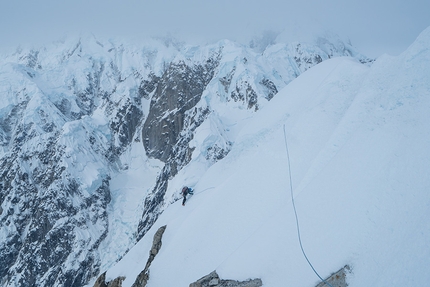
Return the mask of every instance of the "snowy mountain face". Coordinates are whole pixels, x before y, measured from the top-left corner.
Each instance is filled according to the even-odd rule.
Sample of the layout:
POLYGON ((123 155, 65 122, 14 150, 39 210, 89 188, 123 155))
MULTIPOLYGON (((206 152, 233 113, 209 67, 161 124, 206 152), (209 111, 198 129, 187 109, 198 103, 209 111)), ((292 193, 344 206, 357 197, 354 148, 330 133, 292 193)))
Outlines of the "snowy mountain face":
MULTIPOLYGON (((268 102, 261 101, 258 112, 239 114, 247 109, 234 110, 228 105, 211 103, 211 107, 217 107, 196 130, 188 147, 195 147, 190 160, 169 182, 164 197, 174 198, 180 184, 191 183, 195 193, 183 207, 179 201, 170 204, 141 239, 118 263, 107 269, 93 286, 120 282, 121 287, 140 286, 235 286, 324 286, 308 264, 300 248, 298 233, 307 256, 322 278, 339 277, 343 282, 331 286, 353 287, 366 286, 427 286, 430 279, 427 269, 430 264, 430 193, 430 124, 430 27, 404 52, 397 57, 381 56, 370 67, 348 57, 329 59, 307 70, 283 88, 268 102), (220 137, 228 139, 231 143, 228 154, 209 166, 205 166, 207 146, 216 142, 222 147, 220 137), (299 215, 296 219, 292 201, 299 215), (160 245, 160 229, 163 233, 160 245)), ((116 177, 111 182, 127 182, 116 177)))
POLYGON ((83 286, 125 254, 136 242, 146 234, 160 214, 179 197, 175 191, 187 181, 193 186, 208 168, 228 155, 236 140, 236 132, 245 124, 246 120, 270 102, 281 89, 306 70, 327 59, 340 56, 350 56, 364 63, 370 61, 350 47, 340 42, 333 43, 320 39, 314 44, 296 43, 271 45, 261 53, 229 41, 222 41, 212 45, 195 47, 152 41, 140 47, 88 37, 60 42, 46 47, 34 49, 19 49, 12 55, 2 56, 0 71, 0 156, 0 286, 83 286), (198 171, 186 178, 177 176, 196 157, 199 167, 198 171))

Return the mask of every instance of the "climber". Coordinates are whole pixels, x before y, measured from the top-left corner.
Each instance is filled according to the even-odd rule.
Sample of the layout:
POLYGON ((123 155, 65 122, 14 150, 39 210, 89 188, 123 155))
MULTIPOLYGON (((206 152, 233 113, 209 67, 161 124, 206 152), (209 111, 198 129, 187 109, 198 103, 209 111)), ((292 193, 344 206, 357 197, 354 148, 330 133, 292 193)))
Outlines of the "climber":
POLYGON ((193 195, 191 194, 193 194, 193 190, 190 188, 186 186, 185 185, 182 189, 182 192, 181 193, 183 197, 182 205, 184 206, 186 201, 186 196, 189 194, 193 195))

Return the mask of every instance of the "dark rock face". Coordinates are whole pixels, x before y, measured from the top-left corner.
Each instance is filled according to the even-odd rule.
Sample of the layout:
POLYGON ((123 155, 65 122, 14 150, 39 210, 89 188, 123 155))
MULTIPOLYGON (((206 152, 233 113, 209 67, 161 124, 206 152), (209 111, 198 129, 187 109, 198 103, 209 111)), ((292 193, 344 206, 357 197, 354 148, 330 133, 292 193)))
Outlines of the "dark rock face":
POLYGON ((224 87, 225 94, 226 92, 227 94, 230 87, 232 80, 233 77, 235 73, 236 69, 236 67, 234 67, 227 75, 222 77, 219 80, 220 82, 224 87))
POLYGON ((183 62, 176 64, 171 64, 160 80, 151 101, 150 111, 142 129, 143 142, 147 155, 158 159, 166 163, 166 164, 157 180, 154 190, 145 200, 145 208, 138 229, 138 238, 142 237, 155 221, 161 212, 159 205, 163 202, 168 182, 178 171, 190 161, 192 152, 189 143, 193 138, 193 132, 205 120, 209 113, 209 109, 195 107, 200 101, 203 92, 210 81, 219 62, 220 55, 216 54, 211 57, 203 64, 190 67, 183 62))
POLYGON ((253 109, 258 110, 258 108, 257 101, 258 97, 255 91, 247 81, 242 81, 244 82, 237 83, 236 86, 235 90, 232 91, 231 96, 232 99, 237 102, 238 101, 244 102, 247 106, 248 109, 253 109))
POLYGON ((231 149, 232 144, 231 142, 227 142, 226 145, 227 146, 221 147, 217 145, 216 144, 208 148, 205 157, 209 162, 214 162, 214 163, 222 159, 228 154, 231 149))
POLYGON ((107 287, 107 286, 106 282, 105 284, 106 272, 105 272, 101 274, 96 281, 94 285, 94 287, 107 287))
POLYGON ((259 287, 263 286, 261 279, 250 279, 245 281, 227 280, 220 279, 219 276, 216 271, 214 271, 209 274, 201 278, 195 282, 190 284, 189 287, 259 287))
POLYGON ((186 119, 185 124, 187 133, 182 132, 183 136, 179 138, 177 143, 173 146, 171 151, 174 156, 167 161, 156 181, 156 184, 151 194, 146 197, 144 206, 145 206, 143 215, 138 227, 138 239, 140 239, 151 227, 162 211, 159 206, 164 202, 164 196, 168 186, 168 180, 172 178, 178 171, 181 168, 187 164, 191 158, 192 150, 188 145, 192 138, 193 134, 192 132, 203 122, 210 110, 194 108, 191 112, 191 117, 186 119))
POLYGON ((166 228, 166 226, 161 226, 157 231, 154 236, 153 240, 153 244, 151 249, 149 253, 149 257, 148 259, 145 267, 137 277, 132 287, 145 287, 149 278, 149 268, 161 248, 162 242, 161 240, 164 232, 166 228))
MULTIPOLYGON (((351 273, 351 269, 349 265, 345 265, 345 266, 325 279, 325 281, 333 287, 346 287, 348 286, 346 278, 347 278, 347 275, 351 273)), ((328 286, 325 282, 321 282, 315 287, 323 287, 328 286)))
MULTIPOLYGON (((146 264, 144 269, 140 273, 131 287, 145 287, 149 279, 149 269, 153 261, 161 248, 162 244, 162 237, 167 226, 160 227, 154 235, 153 239, 153 243, 150 251, 149 252, 149 257, 146 264)), ((94 285, 94 287, 122 287, 122 281, 125 280, 125 277, 118 277, 113 280, 106 283, 105 281, 106 277, 106 272, 105 272, 99 276, 94 285)))
POLYGON ((164 162, 166 162, 174 156, 173 148, 180 139, 180 133, 184 130, 184 126, 188 111, 195 107, 200 100, 203 92, 208 84, 211 80, 218 62, 216 58, 209 58, 204 65, 196 65, 191 67, 182 62, 175 64, 172 63, 162 77, 151 100, 150 111, 144 125, 142 132, 143 143, 147 154, 164 162))
POLYGON ((122 287, 122 283, 125 279, 125 277, 119 277, 117 278, 116 278, 110 282, 108 283, 107 287, 122 287))
POLYGON ((105 272, 99 276, 94 285, 94 287, 121 287, 122 285, 122 283, 125 279, 125 277, 120 277, 113 279, 115 280, 109 281, 107 284, 105 281, 106 276, 106 272, 105 272))
POLYGON ((131 143, 136 132, 137 128, 140 124, 143 117, 143 113, 139 108, 128 101, 121 108, 117 110, 116 115, 114 119, 110 125, 111 130, 118 134, 119 147, 125 147, 131 143))
MULTIPOLYGON (((323 60, 320 54, 321 53, 316 52, 305 54, 303 48, 302 50, 301 44, 297 44, 295 50, 296 54, 294 57, 294 59, 298 66, 302 71, 304 71, 317 64, 321 63, 323 60)), ((330 55, 327 55, 329 58, 333 56, 329 54, 330 55)))
POLYGON ((259 83, 262 85, 267 89, 267 94, 266 99, 270 101, 278 92, 276 85, 270 80, 266 78, 265 78, 259 83))
POLYGON ((151 99, 150 98, 150 94, 155 90, 160 79, 155 74, 151 72, 148 76, 148 79, 143 79, 140 85, 139 86, 138 92, 141 97, 146 99, 147 100, 151 99))

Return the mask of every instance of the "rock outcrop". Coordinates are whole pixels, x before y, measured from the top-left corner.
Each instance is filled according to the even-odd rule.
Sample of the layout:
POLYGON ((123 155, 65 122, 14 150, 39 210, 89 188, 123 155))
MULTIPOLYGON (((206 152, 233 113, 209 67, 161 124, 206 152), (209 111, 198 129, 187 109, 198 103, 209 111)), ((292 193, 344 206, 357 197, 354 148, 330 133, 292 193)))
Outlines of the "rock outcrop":
POLYGON ((261 279, 251 279, 244 281, 228 280, 220 279, 219 276, 216 271, 214 271, 209 274, 190 284, 189 287, 261 287, 263 284, 261 279))
POLYGON ((122 283, 125 279, 125 277, 118 277, 111 281, 107 283, 105 282, 106 272, 105 272, 101 275, 100 275, 96 282, 95 281, 94 287, 122 287, 122 283))
MULTIPOLYGON (((351 271, 351 269, 349 265, 345 265, 345 266, 336 272, 330 275, 325 281, 333 287, 346 287, 348 286, 346 278, 347 276, 351 271)), ((328 286, 325 282, 321 282, 315 287, 328 287, 328 286)))
POLYGON ((148 259, 145 267, 137 277, 132 287, 145 287, 149 278, 149 268, 154 259, 158 253, 161 247, 162 243, 161 239, 166 228, 166 226, 161 226, 154 235, 152 247, 149 254, 149 258, 148 259))
POLYGON ((106 276, 106 272, 105 272, 101 274, 98 278, 93 286, 94 287, 107 287, 107 285, 105 281, 106 276))
MULTIPOLYGON (((154 235, 153 239, 153 243, 151 249, 149 253, 149 257, 146 264, 144 269, 140 272, 135 281, 132 287, 145 287, 149 278, 149 268, 161 248, 162 244, 162 237, 166 228, 166 224, 165 226, 160 227, 154 235)), ((121 287, 122 283, 125 279, 125 277, 120 276, 111 281, 106 282, 106 272, 105 272, 99 276, 95 283, 93 287, 121 287)))

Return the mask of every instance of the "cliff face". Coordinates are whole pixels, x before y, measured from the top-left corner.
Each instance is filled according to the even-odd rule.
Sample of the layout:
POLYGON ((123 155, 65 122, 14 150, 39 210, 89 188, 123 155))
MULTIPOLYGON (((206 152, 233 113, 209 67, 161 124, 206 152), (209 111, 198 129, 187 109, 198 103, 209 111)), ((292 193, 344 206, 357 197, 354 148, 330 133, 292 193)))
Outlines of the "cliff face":
POLYGON ((144 212, 138 230, 140 238, 150 228, 160 212, 159 205, 164 199, 168 179, 176 175, 179 170, 190 161, 193 149, 189 147, 189 143, 192 139, 194 131, 206 118, 210 111, 208 107, 195 107, 199 103, 206 87, 213 77, 216 68, 219 63, 220 53, 207 59, 204 64, 199 64, 189 67, 182 61, 176 64, 172 63, 163 75, 156 89, 151 101, 150 110, 142 129, 142 138, 147 155, 161 160, 165 165, 153 191, 154 196, 146 198, 144 212))
MULTIPOLYGON (((189 162, 196 147, 191 143, 198 128, 217 114, 217 105, 229 106, 233 113, 239 111, 245 116, 258 111, 258 107, 274 97, 278 90, 307 68, 333 56, 350 55, 363 59, 349 50, 332 44, 330 54, 317 45, 311 47, 280 45, 267 48, 263 54, 258 54, 248 48, 226 41, 203 47, 192 47, 169 45, 152 42, 143 48, 110 41, 101 41, 91 37, 66 41, 37 49, 19 49, 12 55, 4 56, 0 70, 0 91, 2 99, 0 106, 0 286, 82 286, 101 271, 100 245, 114 229, 109 231, 110 219, 115 210, 108 211, 112 201, 111 178, 127 169, 130 163, 124 155, 134 143, 141 142, 143 153, 162 162, 158 176, 147 183, 148 193, 144 195, 143 214, 135 214, 142 219, 135 225, 136 231, 127 240, 132 243, 144 235, 169 202, 165 192, 170 180, 189 162)), ((223 122, 218 122, 218 134, 208 134, 205 146, 198 148, 209 164, 225 157, 233 142, 224 132, 223 122)), ((120 257, 130 246, 126 245, 115 251, 120 257)))
MULTIPOLYGON (((189 129, 189 122, 199 122, 196 118, 196 113, 191 110, 200 102, 202 94, 213 77, 216 68, 219 62, 220 55, 216 56, 212 56, 206 60, 205 64, 197 64, 190 67, 185 62, 173 63, 167 69, 158 83, 151 101, 149 113, 145 121, 142 132, 143 143, 148 156, 159 159, 164 162, 169 162, 177 156, 174 152, 174 147, 181 139, 181 132, 185 129, 189 129), (188 123, 187 127, 183 126, 188 123)), ((176 173, 174 168, 172 175, 176 173)))

